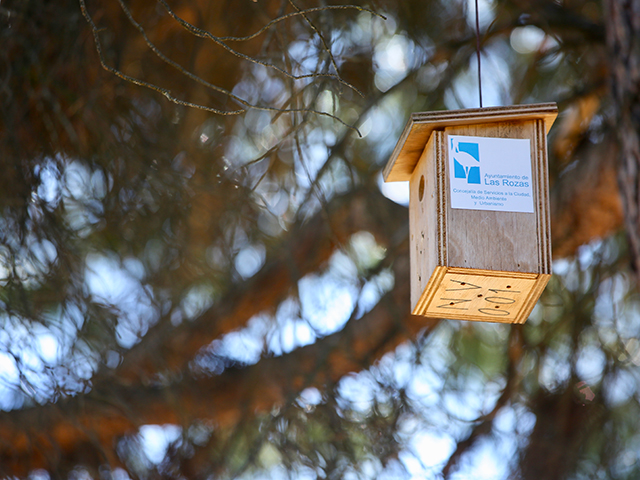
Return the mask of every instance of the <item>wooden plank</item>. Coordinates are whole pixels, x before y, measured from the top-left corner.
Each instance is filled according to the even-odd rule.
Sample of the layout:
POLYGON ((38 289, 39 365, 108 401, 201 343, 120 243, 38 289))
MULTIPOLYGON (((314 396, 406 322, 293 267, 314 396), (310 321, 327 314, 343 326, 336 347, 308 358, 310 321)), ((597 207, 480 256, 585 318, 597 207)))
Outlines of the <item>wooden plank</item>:
MULTIPOLYGON (((453 267, 519 272, 546 273, 540 271, 539 222, 535 212, 538 207, 535 178, 532 190, 534 198, 534 213, 507 212, 482 210, 454 209, 450 207, 450 189, 447 181, 446 189, 448 201, 447 214, 448 266, 453 267)), ((538 170, 535 164, 538 160, 535 138, 535 121, 505 121, 500 123, 494 123, 451 127, 445 128, 445 141, 443 146, 447 155, 448 135, 464 135, 486 137, 529 139, 531 147, 532 177, 536 177, 538 170)), ((446 178, 452 175, 448 170, 448 161, 446 161, 446 178)))
MULTIPOLYGON (((447 272, 448 268, 443 266, 438 266, 434 269, 433 273, 429 279, 428 283, 415 306, 412 306, 412 315, 418 315, 425 316, 427 309, 435 295, 447 272)), ((440 316, 435 318, 441 318, 440 316)))
POLYGON ((545 103, 543 104, 520 105, 504 107, 494 107, 446 111, 424 112, 412 114, 388 162, 383 171, 384 181, 409 181, 412 173, 431 134, 435 130, 441 130, 447 127, 485 123, 492 123, 519 120, 528 120, 543 119, 547 134, 558 114, 556 103, 545 103))
POLYGON ((440 131, 436 131, 432 135, 435 141, 436 168, 437 188, 436 200, 437 230, 437 252, 438 254, 437 265, 448 266, 448 232, 447 199, 447 192, 448 184, 446 175, 447 165, 447 157, 445 154, 445 147, 444 132, 440 131))
POLYGON ((410 180, 410 205, 409 209, 410 221, 410 241, 411 308, 414 308, 427 285, 440 257, 439 246, 443 234, 438 213, 439 200, 442 195, 438 172, 438 160, 442 160, 440 155, 442 134, 432 136, 426 146, 410 180))
POLYGON ((539 249, 539 273, 544 274, 552 274, 552 268, 551 234, 550 215, 549 186, 548 171, 546 127, 543 120, 539 119, 535 121, 535 138, 536 146, 534 150, 537 156, 533 166, 535 170, 533 177, 536 196, 537 234, 537 238, 539 249))
POLYGON ((439 318, 506 323, 524 323, 528 317, 540 294, 548 281, 549 276, 529 273, 437 267, 430 283, 412 313, 431 318, 439 318))
POLYGON ((429 124, 413 122, 413 115, 412 115, 395 147, 390 160, 385 167, 383 171, 383 176, 386 181, 408 181, 410 178, 424 148, 434 130, 429 124))
POLYGON ((538 279, 536 283, 530 292, 529 296, 525 302, 519 315, 519 317, 516 322, 521 324, 525 322, 531 313, 541 295, 549 281, 552 275, 548 274, 541 274, 538 279))

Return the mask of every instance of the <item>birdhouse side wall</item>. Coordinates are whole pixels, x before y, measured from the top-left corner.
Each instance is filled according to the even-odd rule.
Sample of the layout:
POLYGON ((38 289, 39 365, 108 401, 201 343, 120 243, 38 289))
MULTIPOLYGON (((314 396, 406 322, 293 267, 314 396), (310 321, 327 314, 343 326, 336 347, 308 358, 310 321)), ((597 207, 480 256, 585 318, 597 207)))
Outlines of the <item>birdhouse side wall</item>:
POLYGON ((434 131, 431 136, 410 179, 410 202, 409 206, 410 224, 411 295, 411 306, 413 310, 424 291, 436 267, 446 265, 446 218, 446 209, 444 193, 445 183, 443 148, 443 131, 434 131))

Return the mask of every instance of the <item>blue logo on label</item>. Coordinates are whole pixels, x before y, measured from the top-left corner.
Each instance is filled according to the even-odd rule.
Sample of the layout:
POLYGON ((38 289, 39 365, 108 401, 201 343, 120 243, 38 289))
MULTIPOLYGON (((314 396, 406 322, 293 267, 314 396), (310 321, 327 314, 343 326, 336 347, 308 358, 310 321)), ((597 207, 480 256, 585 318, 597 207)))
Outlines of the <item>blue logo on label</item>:
POLYGON ((451 139, 454 164, 454 178, 466 179, 468 184, 481 184, 479 151, 479 147, 478 143, 468 142, 461 142, 451 139))

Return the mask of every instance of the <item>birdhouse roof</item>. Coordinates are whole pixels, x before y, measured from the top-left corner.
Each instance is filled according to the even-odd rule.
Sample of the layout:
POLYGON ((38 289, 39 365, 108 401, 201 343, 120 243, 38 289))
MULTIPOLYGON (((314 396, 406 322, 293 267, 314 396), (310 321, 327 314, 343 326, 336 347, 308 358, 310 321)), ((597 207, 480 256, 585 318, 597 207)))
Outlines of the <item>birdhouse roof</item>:
POLYGON ((383 177, 386 182, 409 180, 431 135, 434 130, 441 130, 446 127, 468 125, 539 119, 544 119, 547 133, 548 133, 558 113, 557 105, 553 103, 536 104, 468 109, 449 111, 421 112, 413 113, 406 125, 383 172, 383 177))

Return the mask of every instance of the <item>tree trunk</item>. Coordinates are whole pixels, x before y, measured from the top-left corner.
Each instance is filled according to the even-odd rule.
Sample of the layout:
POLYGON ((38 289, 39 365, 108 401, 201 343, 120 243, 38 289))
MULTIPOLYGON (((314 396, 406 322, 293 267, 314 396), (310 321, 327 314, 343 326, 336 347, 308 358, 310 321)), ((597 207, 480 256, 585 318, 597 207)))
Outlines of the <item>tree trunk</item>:
POLYGON ((605 0, 604 7, 607 46, 610 62, 610 89, 616 112, 615 116, 620 148, 618 176, 625 213, 625 221, 632 263, 636 275, 640 280, 640 177, 639 173, 640 157, 640 0, 605 0))

